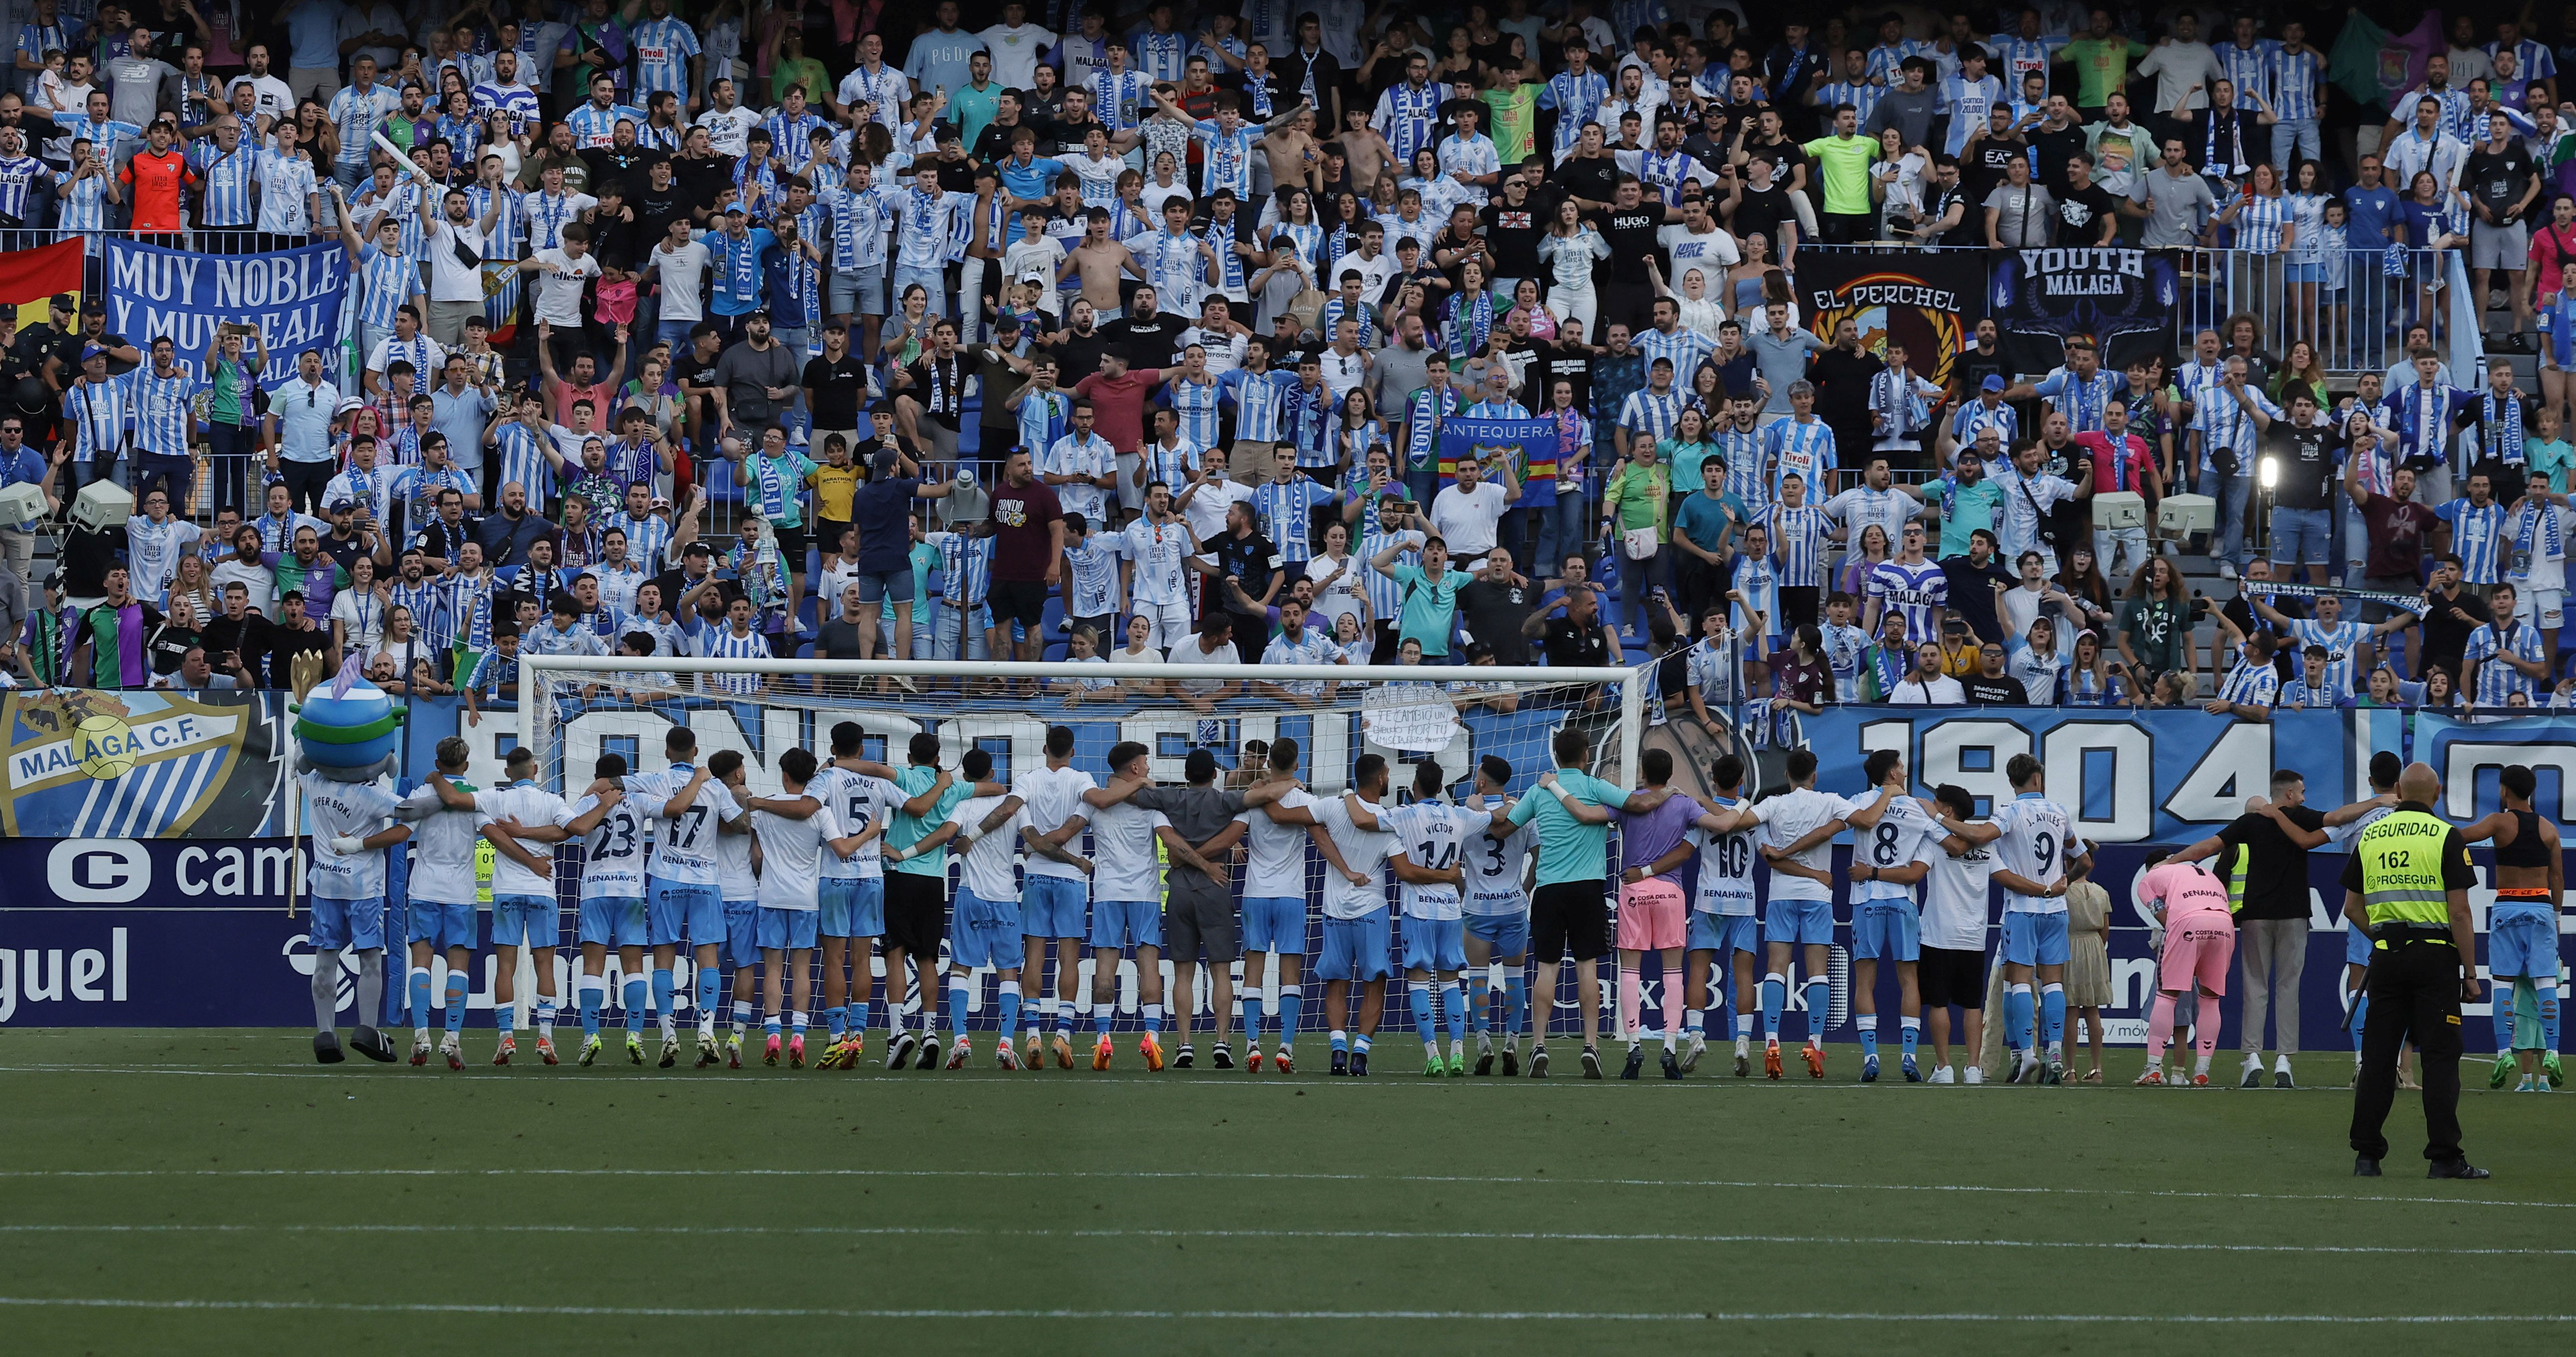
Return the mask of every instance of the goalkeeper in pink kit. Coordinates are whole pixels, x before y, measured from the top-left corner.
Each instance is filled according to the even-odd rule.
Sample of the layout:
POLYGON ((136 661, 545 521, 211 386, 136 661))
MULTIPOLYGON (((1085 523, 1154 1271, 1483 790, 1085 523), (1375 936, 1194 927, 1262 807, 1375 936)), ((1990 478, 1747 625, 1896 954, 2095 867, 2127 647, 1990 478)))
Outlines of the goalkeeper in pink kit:
MULTIPOLYGON (((2137 889, 2138 899, 2153 909, 2166 930, 2157 991, 2148 1032, 2146 1071, 2134 1082, 2143 1086, 2164 1084, 2163 1055, 2173 1036, 2178 997, 2195 982, 2199 993, 2213 1001, 2223 996, 2236 939, 2232 902, 2224 882, 2195 863, 2168 861, 2171 849, 2156 849, 2147 854, 2137 889)), ((2214 1003, 2208 1010, 2209 1020, 2195 1024, 2193 1087, 2206 1087, 2219 1028, 2214 1003)))

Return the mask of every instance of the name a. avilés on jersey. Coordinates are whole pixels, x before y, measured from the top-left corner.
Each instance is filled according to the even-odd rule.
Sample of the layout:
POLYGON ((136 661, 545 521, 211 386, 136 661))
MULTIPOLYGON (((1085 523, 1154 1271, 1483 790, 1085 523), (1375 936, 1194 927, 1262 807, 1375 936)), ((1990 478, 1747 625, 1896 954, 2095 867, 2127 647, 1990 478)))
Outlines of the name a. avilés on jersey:
POLYGON ((2109 248, 2073 249, 2045 248, 2019 250, 2024 278, 2036 282, 2047 296, 2119 295, 2129 290, 2130 280, 2144 281, 2146 254, 2144 250, 2109 248))

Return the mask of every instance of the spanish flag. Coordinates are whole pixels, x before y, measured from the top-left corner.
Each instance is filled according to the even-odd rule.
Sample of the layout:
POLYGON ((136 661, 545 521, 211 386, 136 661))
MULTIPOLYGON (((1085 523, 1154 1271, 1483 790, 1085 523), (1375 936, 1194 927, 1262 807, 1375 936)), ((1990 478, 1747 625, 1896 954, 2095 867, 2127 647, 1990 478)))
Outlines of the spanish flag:
POLYGON ((0 304, 16 309, 22 325, 47 320, 47 301, 56 294, 78 295, 83 290, 84 256, 82 241, 76 237, 31 250, 0 253, 0 304))

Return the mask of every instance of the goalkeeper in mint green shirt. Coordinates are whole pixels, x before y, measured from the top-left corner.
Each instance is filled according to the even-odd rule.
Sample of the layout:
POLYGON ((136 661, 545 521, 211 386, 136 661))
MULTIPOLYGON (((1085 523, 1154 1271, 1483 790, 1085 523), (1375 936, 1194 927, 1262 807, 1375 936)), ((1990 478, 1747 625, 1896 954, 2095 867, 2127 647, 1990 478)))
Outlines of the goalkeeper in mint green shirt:
MULTIPOLYGON (((1609 952, 1607 850, 1611 808, 1641 814, 1661 803, 1663 792, 1626 792, 1583 771, 1591 762, 1592 738, 1570 725, 1557 730, 1552 743, 1557 768, 1539 779, 1538 789, 1514 804, 1506 825, 1497 824, 1489 832, 1501 838, 1519 826, 1536 824, 1538 839, 1536 889, 1532 897, 1532 953, 1538 964, 1534 994, 1554 994, 1558 963, 1574 960, 1584 1043, 1581 1056, 1586 1079, 1601 1078, 1598 1045, 1600 985, 1596 962, 1609 952)), ((1532 1077, 1545 1077, 1548 1064, 1542 1003, 1533 1003, 1532 1077)))

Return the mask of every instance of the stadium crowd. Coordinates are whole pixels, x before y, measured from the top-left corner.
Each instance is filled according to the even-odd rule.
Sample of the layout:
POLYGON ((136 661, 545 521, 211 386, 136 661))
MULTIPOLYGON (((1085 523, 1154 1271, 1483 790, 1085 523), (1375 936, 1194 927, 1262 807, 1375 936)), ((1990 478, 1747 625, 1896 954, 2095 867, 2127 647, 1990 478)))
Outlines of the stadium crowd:
POLYGON ((2528 17, 2457 18, 2417 91, 2353 97, 2336 13, 2023 8, 1747 18, 1728 5, 1482 3, 1428 15, 1359 6, 935 6, 926 14, 596 0, 558 10, 300 0, 274 14, 39 0, 18 9, 17 88, 0 95, 0 226, 16 244, 120 235, 216 254, 337 243, 353 284, 341 334, 283 350, 246 325, 175 338, 109 332, 99 277, 22 329, 0 317, 0 480, 36 484, 57 513, 102 479, 134 494, 124 521, 0 527, 10 680, 120 687, 307 686, 348 653, 404 689, 500 697, 522 648, 585 654, 1267 659, 1587 664, 1663 655, 1668 702, 2197 703, 2235 713, 2374 702, 2494 709, 2561 701, 2570 316, 2576 225, 2552 41, 2528 17), (2220 269, 2285 258, 2277 287, 2376 316, 2384 253, 2460 251, 2503 299, 2486 374, 2451 372, 2440 316, 2359 356, 2244 314, 2114 370, 2080 340, 2051 372, 2014 372, 1989 321, 1958 354, 1916 354, 1803 318, 1797 259, 1857 243, 1969 249, 2112 242, 2205 247, 2220 269), (2168 491, 2214 501, 2206 564, 2243 587, 2215 611, 2142 523, 2168 491), (1443 454, 1441 428, 1459 417, 1543 420, 1517 454, 1443 454))

